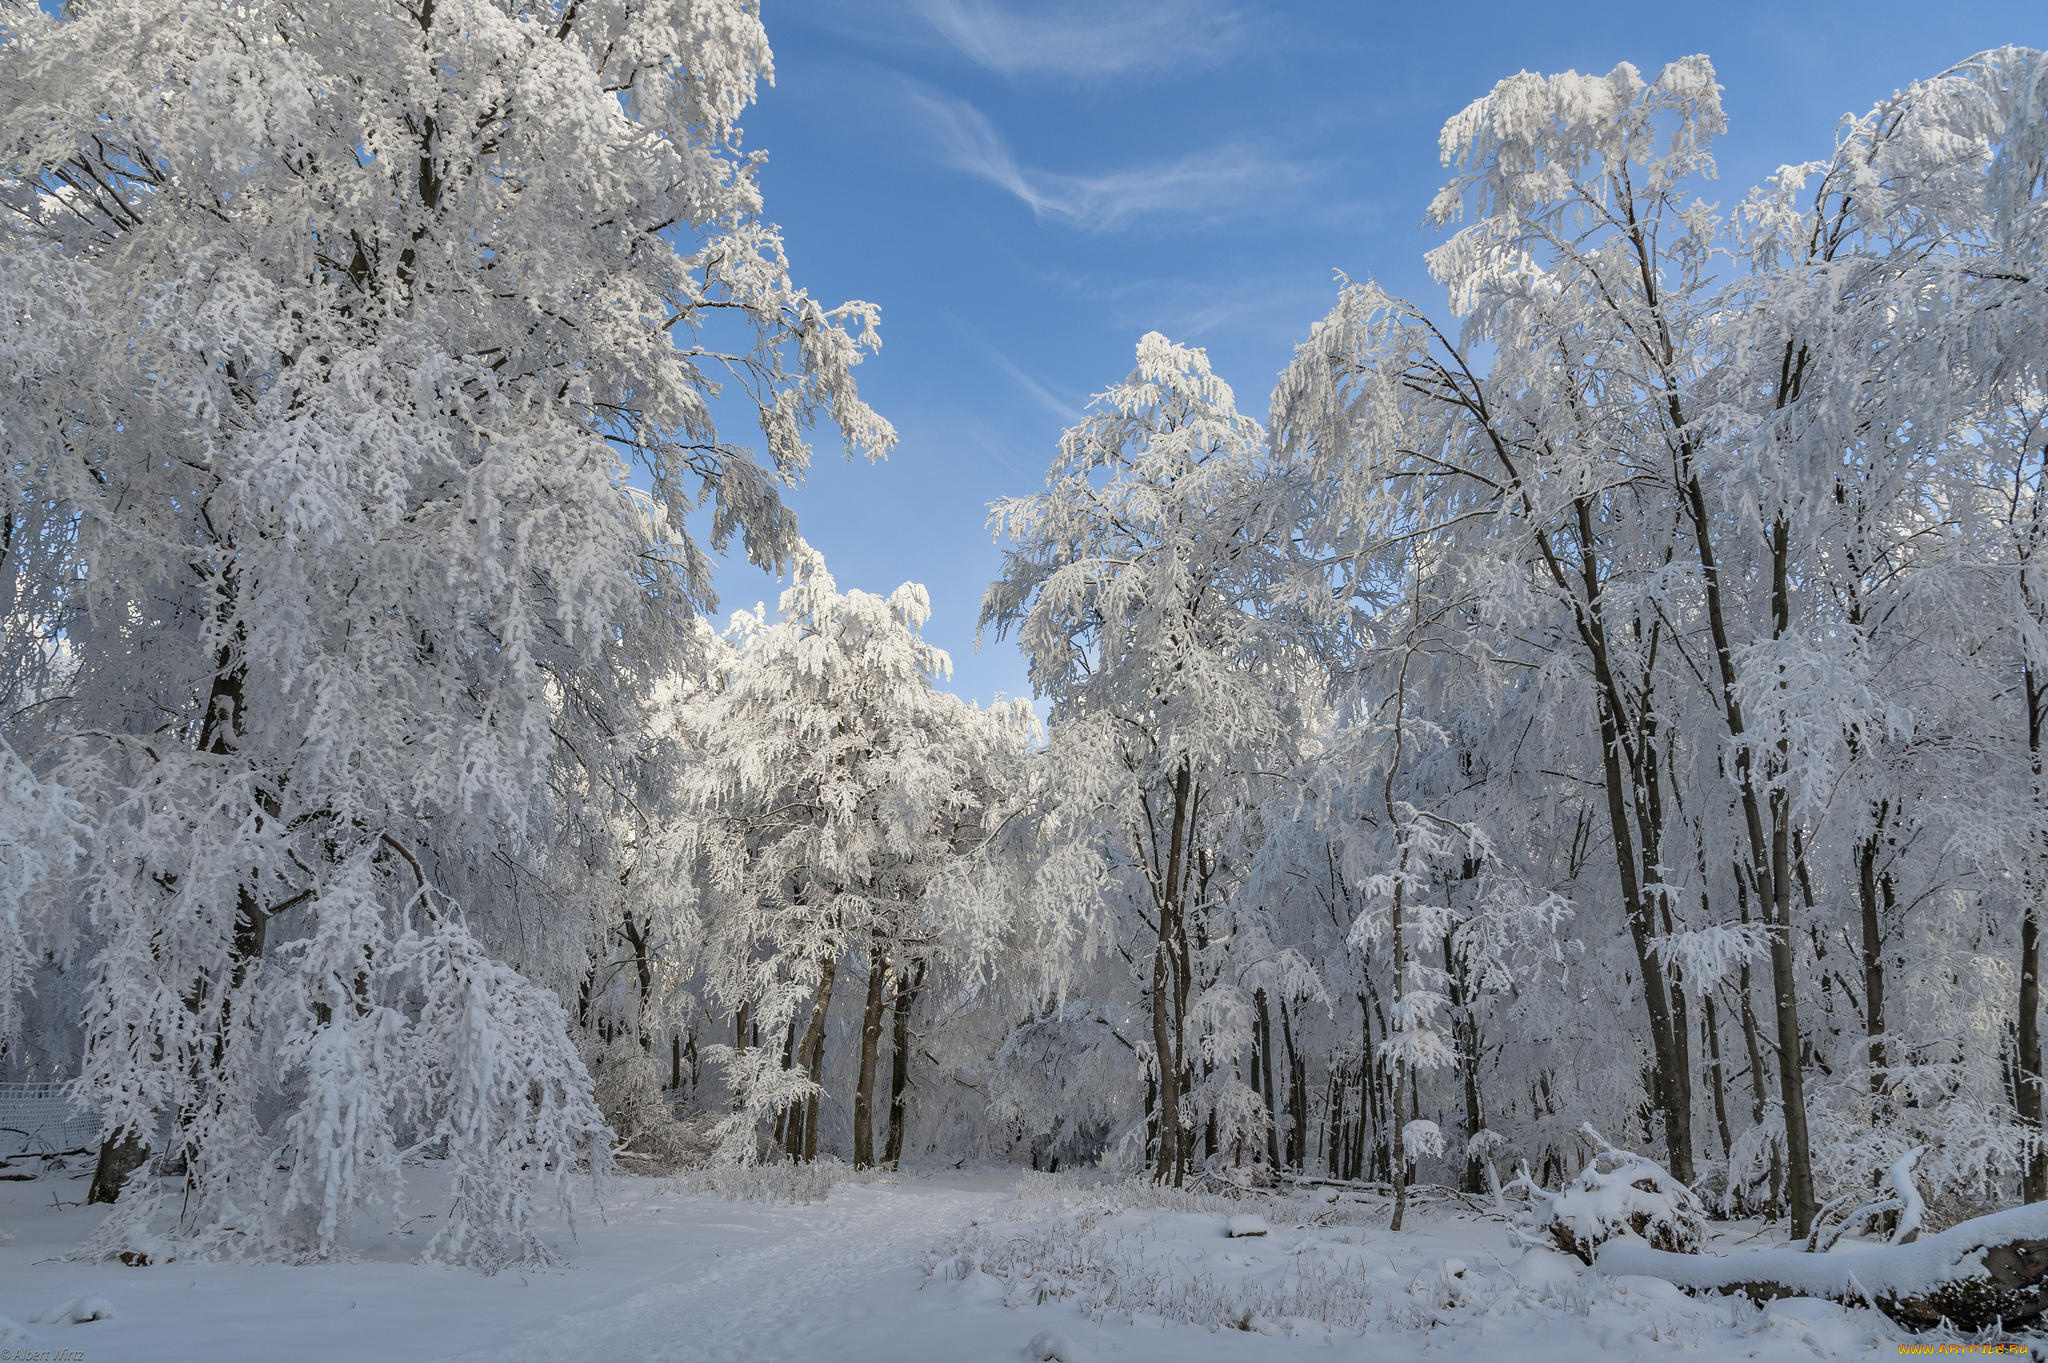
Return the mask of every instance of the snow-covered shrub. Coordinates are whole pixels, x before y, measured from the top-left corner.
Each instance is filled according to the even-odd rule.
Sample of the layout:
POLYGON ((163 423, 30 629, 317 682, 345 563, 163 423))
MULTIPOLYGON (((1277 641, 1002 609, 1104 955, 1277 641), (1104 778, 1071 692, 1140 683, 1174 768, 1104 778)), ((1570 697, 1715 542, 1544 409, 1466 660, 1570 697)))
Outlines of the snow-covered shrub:
POLYGON ((1781 1181, 1784 1164, 1784 1129, 1782 1108, 1774 1102, 1767 1109, 1763 1120, 1746 1129, 1732 1142, 1724 1167, 1723 1183, 1719 1191, 1718 1210, 1727 1217, 1774 1213, 1783 1192, 1774 1186, 1774 1178, 1781 1181))
POLYGON ((678 1172, 676 1178, 679 1185, 688 1192, 719 1197, 725 1200, 805 1205, 826 1200, 835 1186, 853 1176, 852 1169, 834 1156, 821 1156, 812 1161, 780 1161, 752 1164, 719 1162, 678 1172))
POLYGON ((534 1225, 543 1200, 567 1217, 573 1210, 573 1172, 607 1170, 611 1139, 557 997, 488 953, 448 903, 421 892, 409 910, 416 923, 393 932, 362 858, 345 862, 313 906, 311 935, 277 948, 236 982, 221 1016, 224 1034, 211 1079, 214 1101, 169 1126, 166 1153, 185 1162, 185 1181, 135 1179, 78 1253, 86 1258, 179 1252, 235 1258, 329 1259, 344 1254, 340 1238, 358 1213, 376 1204, 395 1214, 404 1195, 407 1156, 441 1157, 452 1176, 450 1204, 428 1257, 483 1269, 555 1259, 534 1225))
POLYGON ((489 956, 461 924, 443 921, 424 934, 408 934, 397 944, 396 958, 417 970, 425 1000, 414 1033, 415 1081, 436 1115, 433 1136, 444 1138, 454 1178, 454 1204, 428 1255, 449 1262, 493 1270, 514 1263, 554 1259, 534 1229, 536 1202, 548 1191, 564 1217, 573 1214, 570 1176, 581 1160, 599 1175, 609 1170, 609 1131, 590 1094, 590 1080, 569 1036, 565 1012, 556 997, 489 956))
POLYGON ((1890 1244, 1907 1244, 1917 1238, 1925 1223, 1927 1207, 1914 1181, 1913 1168, 1926 1149, 1917 1146, 1900 1157, 1886 1174, 1875 1195, 1831 1226, 1824 1224, 1837 1204, 1849 1201, 1846 1196, 1828 1204, 1816 1217, 1805 1246, 1810 1250, 1829 1250, 1838 1240, 1867 1226, 1885 1231, 1890 1244))
POLYGON ((693 1143, 662 1089, 666 1074, 661 1061, 634 1037, 621 1031, 608 1040, 594 1033, 585 1034, 579 1048, 592 1079, 596 1104, 616 1137, 618 1155, 631 1154, 665 1169, 685 1162, 692 1155, 693 1143))
POLYGON ((1911 1177, 1929 1204, 1923 1231, 1938 1231, 2007 1203, 2012 1179, 2024 1165, 2026 1132, 2000 1104, 1983 1102, 1941 1067, 1928 1064, 1901 1082, 1900 1098, 1911 1096, 1916 1101, 1888 1103, 1879 1122, 1872 1123, 1852 1103, 1824 1103, 1811 1114, 1817 1190, 1823 1201, 1857 1205, 1886 1182, 1902 1157, 1917 1151, 1911 1177))
POLYGON ((1516 1181, 1529 1187, 1532 1205, 1516 1228, 1523 1243, 1547 1243, 1591 1265, 1597 1246, 1619 1235, 1634 1235, 1660 1250, 1682 1253, 1698 1253, 1704 1229, 1705 1209, 1693 1192, 1648 1157, 1610 1145, 1589 1124, 1580 1130, 1600 1148, 1590 1162, 1557 1193, 1544 1192, 1524 1177, 1516 1181))

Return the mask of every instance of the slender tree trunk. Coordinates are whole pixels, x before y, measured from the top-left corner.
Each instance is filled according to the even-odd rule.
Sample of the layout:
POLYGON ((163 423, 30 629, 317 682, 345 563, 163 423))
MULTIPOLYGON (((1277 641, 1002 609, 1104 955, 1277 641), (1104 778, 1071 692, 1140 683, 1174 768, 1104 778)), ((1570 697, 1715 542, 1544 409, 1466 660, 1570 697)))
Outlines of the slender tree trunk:
MULTIPOLYGON (((1856 851, 1861 935, 1861 964, 1863 976, 1864 1014, 1873 1120, 1880 1116, 1890 1086, 1886 1050, 1886 985, 1883 949, 1883 923, 1880 908, 1879 876, 1876 867, 1879 837, 1875 832, 1859 840, 1856 851)), ((1884 824, 1886 805, 1880 802, 1877 819, 1879 829, 1884 824)))
MULTIPOLYGON (((1393 1175, 1395 1202, 1389 1229, 1397 1232, 1403 1227, 1407 1198, 1408 1164, 1401 1110, 1401 1090, 1404 1077, 1412 1076, 1413 1066, 1404 1062, 1397 1051, 1391 1070, 1393 1175)), ((1400 831, 1400 859, 1394 876, 1390 920, 1390 935, 1393 953, 1392 970, 1394 1011, 1397 1021, 1402 1018, 1407 960, 1403 899, 1406 874, 1410 857, 1410 847, 1404 831, 1400 831)), ((1395 813, 1391 798, 1394 767, 1390 764, 1387 782, 1386 812, 1390 822, 1395 822, 1395 813)))
POLYGON ((1305 1070, 1292 1039, 1288 1004, 1283 999, 1278 1010, 1280 1018, 1289 1079, 1288 1106, 1289 1128, 1285 1145, 1287 1167, 1299 1171, 1305 1170, 1307 1125, 1305 1081, 1305 1070))
POLYGON ((889 1169, 899 1167, 903 1143, 906 1111, 911 1016, 913 1005, 924 978, 925 962, 916 961, 907 976, 899 973, 893 1006, 892 1041, 891 1098, 884 1161, 889 1169))
MULTIPOLYGON (((750 1032, 750 1007, 744 1000, 735 1011, 734 1018, 735 1052, 743 1052, 749 1048, 750 1032)), ((737 1091, 731 1095, 732 1110, 736 1112, 742 1107, 742 1097, 737 1091)))
MULTIPOLYGON (((1760 1125, 1766 1118, 1768 1095, 1762 1039, 1754 1008, 1754 988, 1751 968, 1745 956, 1738 970, 1738 987, 1740 995, 1740 1015, 1752 1088, 1753 1121, 1760 1125)), ((1783 1187, 1782 1164, 1774 1145, 1770 1159, 1766 1220, 1774 1219, 1783 1211, 1783 1187)), ((1751 920, 1742 868, 1738 866, 1736 873, 1738 899, 1741 921, 1747 925, 1751 920)))
MULTIPOLYGON (((1719 703, 1735 752, 1733 768, 1749 841, 1752 877, 1762 917, 1771 935, 1770 959, 1778 1039, 1780 1094, 1785 1123, 1786 1179, 1792 1238, 1804 1238, 1816 1212, 1801 1063, 1802 1040, 1798 1020, 1791 894, 1788 794, 1772 777, 1787 773, 1791 756, 1783 739, 1773 749, 1776 772, 1758 772, 1748 735, 1711 517, 1675 383, 1667 398, 1671 411, 1677 481, 1681 487, 1701 570, 1705 611, 1721 685, 1719 703)), ((1781 513, 1769 525, 1773 638, 1783 639, 1790 628, 1789 524, 1781 513)), ((1805 351, 1788 341, 1777 399, 1780 408, 1797 399, 1806 363, 1805 351)), ((1645 256, 1645 279, 1651 278, 1645 256)))
POLYGON ((1702 1030, 1710 1061, 1711 1091, 1718 1137, 1723 1158, 1727 1158, 1732 1148, 1732 1133, 1726 1098, 1726 1080, 1720 1041, 1720 1034, 1716 1006, 1711 991, 1702 995, 1703 1016, 1702 1030))
POLYGON ((1157 1146, 1154 1181, 1163 1184, 1174 1182, 1178 1166, 1179 1119, 1178 1064, 1172 1048, 1171 997, 1171 955, 1167 936, 1162 932, 1155 951, 1152 981, 1152 1025, 1158 1093, 1157 1146))
POLYGON ((2020 1124, 2029 1130, 2032 1140, 2023 1177, 2023 1200, 2029 1203, 2048 1200, 2048 1147, 2042 1143, 2043 1108, 2039 1026, 2040 995, 2039 980, 2040 917, 2038 904, 2029 902, 2022 921, 2017 1040, 2017 1082, 2016 1105, 2020 1124))
MULTIPOLYGON (((777 1116, 773 1134, 777 1144, 782 1147, 794 1159, 800 1149, 800 1133, 795 1129, 800 1125, 801 1105, 792 1104, 777 1116)), ((796 1022, 793 1016, 787 1025, 780 1069, 787 1071, 793 1068, 797 1035, 796 1022)))
POLYGON ((1259 1081, 1268 1117, 1267 1144, 1269 1166, 1277 1170, 1282 1167, 1279 1139, 1280 1118, 1274 1079, 1272 1030, 1266 992, 1261 988, 1254 991, 1254 1000, 1257 1014, 1255 1032, 1257 1047, 1255 1078, 1259 1081))
MULTIPOLYGON (((2032 1140, 2022 1181, 2023 1198, 2027 1203, 2048 1200, 2048 1144, 2044 1144, 2039 968, 2040 962, 2040 874, 2022 878, 2028 896, 2021 927, 2021 953, 2017 1027, 2018 1073, 2016 1104, 2021 1124, 2029 1130, 2032 1140)), ((2044 716, 2048 716, 2048 697, 2030 659, 2023 671, 2027 712, 2029 749, 2037 798, 2043 786, 2043 740, 2044 716)))
POLYGON ((1592 504, 1582 497, 1574 503, 1579 553, 1577 569, 1582 600, 1578 628, 1592 668, 1601 744, 1603 784, 1619 884, 1643 990, 1653 1056, 1649 1095, 1663 1122, 1668 1163, 1675 1176, 1688 1183, 1692 1176, 1689 1075, 1681 1038, 1675 1034, 1664 961, 1654 949, 1663 889, 1657 873, 1661 799, 1654 787, 1657 758, 1653 736, 1628 727, 1631 710, 1612 663, 1592 504))
POLYGON ((1191 848, 1192 772, 1184 762, 1174 776, 1168 861, 1156 880, 1154 896, 1159 928, 1152 974, 1152 1026, 1159 1085, 1158 1147, 1154 1181, 1181 1186, 1186 1166, 1185 1134, 1182 1128, 1181 1089, 1184 1059, 1179 1043, 1184 1019, 1180 1015, 1188 991, 1180 970, 1185 929, 1181 921, 1191 848))
POLYGON ((1445 973, 1449 986, 1454 1019, 1454 1038, 1457 1042, 1465 1111, 1465 1131, 1467 1150, 1460 1190, 1473 1195, 1487 1191, 1485 1162, 1470 1143, 1484 1127, 1478 1071, 1479 1062, 1477 1024, 1463 971, 1453 952, 1447 933, 1442 942, 1445 973))
POLYGON ((1797 1011, 1797 986, 1789 876, 1790 863, 1788 798, 1781 792, 1774 791, 1770 798, 1774 828, 1772 898, 1776 912, 1771 938, 1770 957, 1778 1038, 1780 1085, 1786 1136, 1786 1192, 1789 1205, 1791 1237, 1803 1240, 1818 1209, 1813 1181, 1801 1058, 1802 1040, 1797 1011))
POLYGON ((1324 1167, 1331 1178, 1341 1177, 1341 1128, 1344 1092, 1341 1074, 1333 1064, 1328 1093, 1324 1167))
POLYGON ((857 1170, 871 1167, 874 1163, 872 1118, 873 1092, 878 1060, 885 1002, 884 987, 888 971, 882 948, 878 943, 871 949, 869 975, 864 1006, 854 1108, 854 1166, 857 1170))
POLYGON ((1362 992, 1355 995, 1361 1010, 1361 1108, 1359 1120, 1359 1149, 1354 1158, 1357 1166, 1351 1176, 1355 1179, 1365 1179, 1376 1164, 1380 1145, 1373 1134, 1382 1130, 1380 1094, 1380 1068, 1375 1057, 1372 1039, 1372 1010, 1368 995, 1362 992))
MULTIPOLYGON (((1397 1071, 1392 1108, 1394 1119, 1391 1137, 1394 1193, 1396 1198, 1388 1230, 1397 1232, 1403 1229, 1409 1181, 1409 1157, 1405 1147, 1405 1135, 1401 1118, 1399 1075, 1397 1071)), ((1411 1090, 1411 1106, 1420 1100, 1415 1096, 1413 1068, 1408 1071, 1411 1090)))
POLYGON ((815 1160, 818 1132, 819 1098, 817 1088, 822 1080, 825 1027, 836 974, 836 955, 825 960, 811 1017, 798 1053, 798 1065, 805 1071, 813 1086, 813 1092, 801 1103, 802 1115, 800 1125, 801 1145, 791 1152, 806 1163, 815 1160))

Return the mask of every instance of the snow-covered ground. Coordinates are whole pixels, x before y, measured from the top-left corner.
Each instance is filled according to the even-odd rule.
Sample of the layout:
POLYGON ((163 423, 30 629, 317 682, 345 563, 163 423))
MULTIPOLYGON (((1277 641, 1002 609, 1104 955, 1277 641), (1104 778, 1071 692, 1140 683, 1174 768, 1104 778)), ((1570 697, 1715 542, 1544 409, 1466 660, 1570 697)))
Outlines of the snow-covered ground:
MULTIPOLYGON (((1893 1357, 1907 1338, 1874 1313, 1801 1300, 1759 1309, 1739 1300, 1690 1300, 1656 1279, 1597 1277, 1564 1255, 1513 1250, 1504 1223, 1453 1201, 1425 1207, 1399 1236, 1387 1233, 1384 1205, 1314 1191, 1227 1202, 1070 1178, 999 1173, 845 1179, 808 1203, 721 1197, 708 1180, 614 1179, 582 1218, 570 1268, 484 1276, 412 1263, 433 1223, 359 1236, 354 1262, 297 1267, 178 1261, 140 1268, 69 1263, 55 1257, 81 1240, 96 1214, 78 1205, 85 1183, 58 1177, 0 1188, 0 1351, 80 1351, 86 1363, 269 1363, 273 1360, 550 1360, 863 1363, 1050 1358, 1201 1363, 1357 1356, 1362 1343, 1372 1359, 1492 1358, 1521 1363, 1574 1363, 1585 1358, 1810 1360, 1893 1357), (1266 1234, 1245 1222, 1227 1236, 1230 1215, 1263 1217, 1266 1234)), ((1756 1227, 1723 1228, 1715 1250, 1735 1252, 1756 1227)))

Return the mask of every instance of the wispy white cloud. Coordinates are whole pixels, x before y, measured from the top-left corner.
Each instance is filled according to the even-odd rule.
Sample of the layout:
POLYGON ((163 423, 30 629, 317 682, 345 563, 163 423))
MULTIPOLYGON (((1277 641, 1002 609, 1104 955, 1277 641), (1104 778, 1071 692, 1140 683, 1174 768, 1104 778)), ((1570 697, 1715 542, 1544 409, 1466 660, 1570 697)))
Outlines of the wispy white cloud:
POLYGON ((1000 351, 990 346, 991 360, 1018 388, 1035 401, 1046 411, 1064 423, 1077 419, 1083 404, 1063 398, 1000 351))
POLYGON ((1022 165, 984 114, 966 102, 922 91, 912 91, 911 102, 945 162, 1000 187, 1028 205, 1038 217, 1059 220, 1088 231, 1117 230, 1143 218, 1174 215, 1210 218, 1233 216, 1267 206, 1274 191, 1299 186, 1313 175, 1308 167, 1268 155, 1242 142, 1232 142, 1168 161, 1091 175, 1044 171, 1022 165))
POLYGON ((1221 63, 1237 46, 1247 30, 1236 11, 1214 0, 1067 0, 1022 11, 994 0, 908 0, 911 7, 950 45, 982 66, 1006 76, 1045 75, 1085 81, 1151 69, 1201 69, 1221 63))
POLYGON ((959 316, 949 314, 949 319, 960 333, 986 354, 992 363, 1017 389, 1064 425, 1076 419, 1085 404, 1083 400, 1055 392, 1053 388, 1015 362, 984 334, 959 316))

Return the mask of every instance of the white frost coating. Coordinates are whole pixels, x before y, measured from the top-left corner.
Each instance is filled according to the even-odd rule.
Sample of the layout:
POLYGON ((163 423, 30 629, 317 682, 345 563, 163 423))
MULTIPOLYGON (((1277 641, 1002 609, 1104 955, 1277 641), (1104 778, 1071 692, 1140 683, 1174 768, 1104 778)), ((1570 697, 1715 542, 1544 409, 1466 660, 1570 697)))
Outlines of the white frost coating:
POLYGON ((1405 1124, 1402 1129, 1402 1147, 1407 1157, 1411 1162, 1424 1157, 1437 1157, 1442 1155, 1445 1149, 1445 1141, 1440 1127, 1433 1121, 1418 1119, 1405 1124))
POLYGON ((1779 1283, 1803 1295, 1834 1299, 1917 1296, 1948 1283, 1984 1277, 1983 1254, 1987 1247, 2019 1241, 2048 1241, 2048 1203, 2036 1203, 1977 1218, 1910 1244, 1840 1249, 1828 1255, 1781 1249, 1721 1257, 1672 1253, 1650 1249, 1637 1240, 1614 1240, 1600 1247, 1594 1266, 1606 1275, 1639 1274, 1659 1277, 1688 1288, 1717 1289, 1752 1282, 1779 1283))
POLYGON ((329 1257, 352 1216, 397 1194, 404 1149, 425 1140, 470 1170, 441 1250, 462 1257, 530 1243, 529 1184, 609 1142, 561 1008, 638 893, 636 799, 649 794, 638 703, 648 677, 703 661, 691 627, 710 599, 710 553, 735 542, 762 566, 785 564, 797 540, 777 489, 801 480, 818 426, 877 456, 894 434, 855 394, 853 368, 876 341, 874 308, 823 306, 794 285, 736 124, 771 62, 754 0, 452 1, 393 9, 340 0, 203 4, 111 0, 49 16, 8 3, 0 25, 0 506, 7 607, 0 654, 0 1030, 11 1031, 28 966, 66 991, 47 1056, 6 1057, 72 1075, 114 1133, 166 1131, 190 1175, 172 1203, 124 1194, 94 1249, 138 1246, 161 1211, 184 1246, 266 1257, 329 1257), (711 397, 722 383, 759 418, 762 456, 718 438, 711 397), (75 806, 92 826, 70 868, 75 806), (684 519, 702 501, 706 544, 684 519))
POLYGON ((1224 1232, 1228 1238, 1239 1238, 1264 1236, 1270 1233, 1270 1227, 1263 1217, 1256 1214, 1235 1214, 1228 1218, 1224 1232))
POLYGON ((821 555, 801 544, 778 619, 737 611, 724 638, 714 641, 712 680, 677 708, 676 721, 695 757, 677 777, 688 845, 702 875, 702 939, 696 953, 709 1000, 725 1015, 743 1009, 765 1037, 801 1036, 794 1066, 773 1045, 710 1046, 706 1057, 723 1071, 735 1104, 716 1129, 721 1158, 749 1163, 768 1124, 821 1096, 811 1074, 837 980, 876 974, 910 992, 950 988, 982 969, 1010 922, 963 865, 995 829, 1021 781, 1025 753, 1039 730, 1027 701, 999 701, 985 710, 940 689, 951 660, 920 635, 931 609, 924 587, 905 583, 888 596, 839 590, 821 555))
POLYGON ((1634 1238, 1687 1254, 1699 1244, 1704 1228, 1705 1210, 1692 1192, 1651 1159, 1610 1145, 1588 1124, 1580 1131, 1602 1147, 1585 1168, 1558 1193, 1547 1194, 1523 1177, 1533 1196, 1529 1213, 1520 1226, 1524 1240, 1543 1239, 1582 1258, 1589 1258, 1596 1248, 1618 1237, 1634 1238))
POLYGON ((1907 1243, 1916 1237, 1923 1223, 1926 1208, 1912 1175, 1913 1166, 1925 1151, 1925 1147, 1916 1147, 1901 1156, 1888 1173, 1887 1182, 1902 1205, 1891 1243, 1895 1245, 1907 1243))

